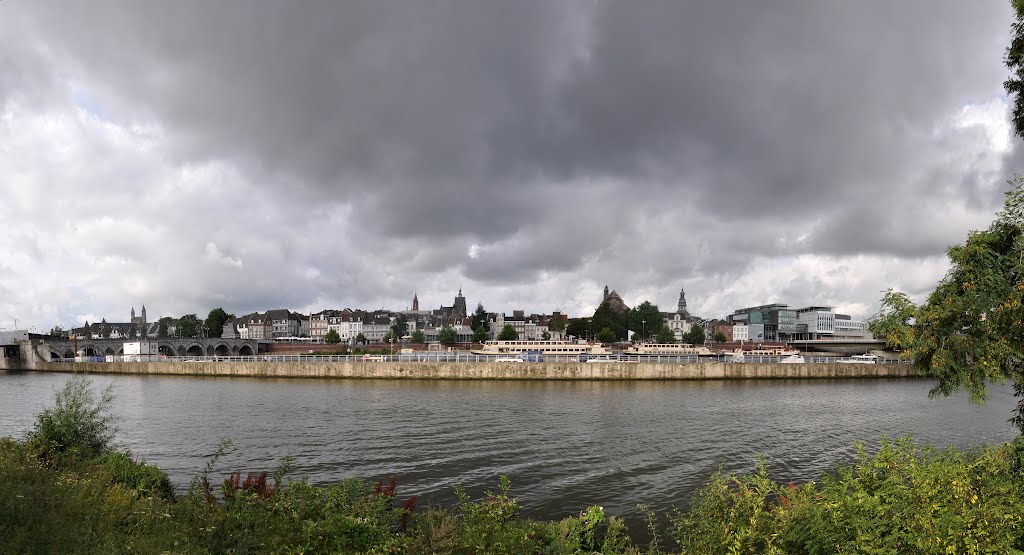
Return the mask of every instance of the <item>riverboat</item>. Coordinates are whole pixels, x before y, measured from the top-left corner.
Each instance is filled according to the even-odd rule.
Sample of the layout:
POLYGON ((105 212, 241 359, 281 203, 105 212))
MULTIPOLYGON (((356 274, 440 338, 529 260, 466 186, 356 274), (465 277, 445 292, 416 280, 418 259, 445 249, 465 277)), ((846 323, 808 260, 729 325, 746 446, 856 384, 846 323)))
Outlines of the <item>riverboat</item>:
POLYGON ((641 343, 642 344, 633 345, 625 349, 624 353, 630 355, 705 355, 709 356, 715 354, 704 345, 675 344, 641 343))
POLYGON ((805 363, 804 357, 798 354, 794 354, 780 360, 780 363, 785 364, 801 364, 805 363))
POLYGON ((853 364, 876 364, 879 358, 877 355, 867 354, 863 354, 861 355, 855 355, 845 358, 841 358, 837 360, 838 363, 853 364))
POLYGON ((472 353, 480 355, 495 355, 500 356, 519 355, 526 352, 539 352, 543 355, 577 356, 584 355, 609 355, 614 354, 600 344, 578 343, 550 340, 521 340, 517 341, 486 341, 481 349, 471 350, 472 353))

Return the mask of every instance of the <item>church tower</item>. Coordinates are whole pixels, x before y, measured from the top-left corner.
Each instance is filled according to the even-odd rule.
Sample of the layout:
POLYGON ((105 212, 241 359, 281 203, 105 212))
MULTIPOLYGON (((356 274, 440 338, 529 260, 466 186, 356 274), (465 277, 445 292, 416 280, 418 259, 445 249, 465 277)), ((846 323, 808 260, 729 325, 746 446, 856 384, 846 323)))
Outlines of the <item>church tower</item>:
POLYGON ((609 289, 607 284, 605 285, 603 295, 602 302, 608 299, 609 295, 609 289))
POLYGON ((412 311, 419 311, 419 308, 418 295, 414 293, 414 297, 412 303, 412 311))
POLYGON ((677 313, 678 313, 684 317, 688 317, 689 315, 687 308, 687 304, 685 296, 685 289, 681 288, 677 309, 677 313))

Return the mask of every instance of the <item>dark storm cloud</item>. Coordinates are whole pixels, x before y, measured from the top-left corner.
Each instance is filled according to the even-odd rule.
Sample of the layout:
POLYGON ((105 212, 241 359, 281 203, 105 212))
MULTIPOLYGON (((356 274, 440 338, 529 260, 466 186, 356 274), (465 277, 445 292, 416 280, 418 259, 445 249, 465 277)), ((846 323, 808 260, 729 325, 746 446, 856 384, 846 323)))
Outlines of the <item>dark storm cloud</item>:
POLYGON ((607 176, 661 194, 678 189, 730 219, 769 209, 791 215, 798 205, 825 208, 891 190, 896 168, 915 163, 914 153, 936 122, 967 101, 987 96, 1002 75, 998 70, 1006 26, 1004 1, 865 3, 791 1, 783 2, 525 2, 486 4, 470 2, 281 4, 242 2, 54 4, 39 9, 37 24, 53 40, 64 40, 68 53, 116 93, 155 113, 174 133, 183 158, 235 156, 248 160, 254 172, 289 173, 342 199, 360 192, 373 192, 373 208, 388 207, 392 216, 380 223, 371 209, 356 216, 399 235, 509 234, 524 222, 507 221, 510 211, 529 221, 525 198, 543 198, 543 183, 607 176))

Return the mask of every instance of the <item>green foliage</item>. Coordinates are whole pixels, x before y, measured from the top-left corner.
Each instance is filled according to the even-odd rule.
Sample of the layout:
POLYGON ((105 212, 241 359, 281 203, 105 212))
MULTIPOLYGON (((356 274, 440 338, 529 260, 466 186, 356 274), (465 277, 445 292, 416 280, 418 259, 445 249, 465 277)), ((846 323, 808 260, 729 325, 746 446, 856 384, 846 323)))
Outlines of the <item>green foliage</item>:
POLYGON ((397 341, 406 336, 409 328, 406 314, 399 314, 391 328, 391 334, 397 341))
POLYGON ((497 340, 504 341, 515 341, 519 339, 519 335, 511 324, 505 324, 504 326, 497 336, 497 340))
POLYGON ((723 343, 727 341, 726 335, 721 331, 715 331, 713 335, 713 341, 716 343, 723 343))
POLYGON ((615 340, 627 338, 627 331, 629 328, 629 313, 620 313, 615 310, 609 302, 603 301, 595 312, 592 318, 592 329, 597 330, 609 329, 614 334, 615 340))
POLYGON ((111 335, 111 327, 105 322, 101 324, 100 333, 101 337, 105 339, 109 339, 111 335))
POLYGON ((565 333, 568 335, 579 338, 590 337, 590 321, 586 318, 572 318, 567 321, 565 328, 565 333))
POLYGON ((488 330, 485 326, 481 326, 474 329, 473 337, 473 341, 477 343, 482 343, 487 340, 488 330))
MULTIPOLYGON (((488 324, 488 316, 481 302, 478 304, 472 316, 471 323, 471 329, 475 331, 483 327, 485 333, 489 331, 488 324)), ((473 341, 477 341, 475 337, 473 341)))
POLYGON ((223 327, 226 321, 235 318, 235 315, 226 313, 222 308, 218 307, 211 310, 206 318, 205 325, 210 337, 220 338, 223 333, 223 327))
POLYGON ((167 500, 174 500, 174 494, 173 486, 166 473, 155 467, 133 459, 129 453, 116 452, 103 455, 97 459, 100 466, 109 474, 111 482, 123 485, 141 497, 157 497, 167 500))
POLYGON ((364 345, 368 344, 368 340, 365 335, 361 332, 360 331, 355 338, 355 343, 360 343, 364 345))
POLYGON ((1012 74, 1004 83, 1004 87, 1009 97, 1017 96, 1013 101, 1012 114, 1011 118, 1015 135, 1024 138, 1024 0, 1010 0, 1015 13, 1015 20, 1011 25, 1011 42, 1005 53, 1004 62, 1012 74))
POLYGON ((753 476, 724 476, 716 473, 709 485, 697 494, 689 512, 676 511, 671 520, 670 534, 686 553, 777 553, 820 554, 845 553, 1019 553, 1024 541, 1022 510, 1024 506, 1024 478, 1014 467, 1014 444, 964 453, 951 448, 943 451, 916 447, 906 438, 895 442, 883 441, 877 454, 869 457, 859 444, 857 462, 826 475, 818 488, 813 484, 784 486, 769 480, 765 463, 761 462, 753 476))
POLYGON ((54 394, 54 406, 46 408, 37 417, 33 428, 27 439, 38 448, 59 455, 73 451, 82 456, 91 457, 103 454, 110 450, 116 431, 116 419, 109 411, 114 398, 111 385, 97 395, 93 390, 90 380, 82 376, 74 376, 66 382, 61 390, 54 394))
POLYGON ((157 335, 158 338, 165 338, 169 336, 169 327, 172 322, 173 324, 173 318, 169 317, 163 317, 158 320, 158 324, 157 335))
POLYGON ((549 332, 545 331, 544 333, 543 331, 541 338, 546 341, 551 340, 551 335, 549 332))
POLYGON ((129 330, 128 337, 130 339, 136 339, 138 336, 137 328, 133 325, 129 330))
POLYGON ((50 336, 58 337, 62 336, 64 331, 62 327, 58 324, 52 327, 49 333, 50 336))
POLYGON ((547 323, 549 330, 559 332, 564 331, 566 327, 568 321, 567 316, 556 311, 552 315, 552 317, 548 319, 548 323, 547 323))
POLYGON ((341 340, 340 334, 334 329, 330 329, 324 336, 324 342, 327 344, 340 344, 341 340))
POLYGON ((667 344, 676 343, 675 334, 671 328, 667 325, 663 325, 657 332, 656 341, 658 343, 667 344))
POLYGON ((965 388, 973 401, 984 401, 987 397, 986 381, 1001 383, 1012 379, 1019 402, 1013 422, 1024 431, 1024 400, 1021 396, 1024 385, 1024 178, 1018 177, 1012 181, 1002 210, 987 230, 971 232, 964 244, 951 246, 947 252, 950 262, 950 270, 922 306, 915 306, 905 294, 888 290, 882 300, 882 310, 873 318, 871 329, 891 346, 902 350, 914 360, 914 365, 921 374, 939 379, 930 395, 947 395, 965 388))
POLYGON ((684 333, 683 340, 686 344, 699 345, 704 344, 706 339, 706 334, 704 328, 699 324, 693 324, 688 332, 684 333))
POLYGON ((456 330, 452 326, 444 325, 438 332, 438 342, 444 345, 450 345, 455 344, 458 340, 458 335, 456 330))
POLYGON ((600 330, 595 336, 595 340, 602 343, 614 343, 617 339, 616 334, 610 329, 606 327, 600 330))
POLYGON ((201 327, 201 323, 195 314, 188 314, 178 319, 175 324, 176 330, 176 334, 181 337, 187 337, 192 338, 197 336, 201 327))
POLYGON ((629 311, 628 320, 628 328, 635 333, 647 334, 649 336, 658 332, 664 324, 664 319, 661 314, 657 305, 652 304, 648 301, 645 301, 640 304, 629 311))
POLYGON ((411 341, 414 343, 425 343, 426 341, 424 332, 418 329, 413 331, 411 335, 411 341))

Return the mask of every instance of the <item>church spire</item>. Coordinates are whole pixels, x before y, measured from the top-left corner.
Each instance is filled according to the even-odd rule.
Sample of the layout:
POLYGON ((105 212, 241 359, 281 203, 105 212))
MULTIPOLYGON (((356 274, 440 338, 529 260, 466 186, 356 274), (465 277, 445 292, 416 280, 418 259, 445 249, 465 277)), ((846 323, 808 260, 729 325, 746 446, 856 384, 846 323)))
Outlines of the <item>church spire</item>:
POLYGON ((685 296, 685 289, 681 288, 677 309, 677 313, 685 317, 689 316, 687 308, 687 304, 685 296))

